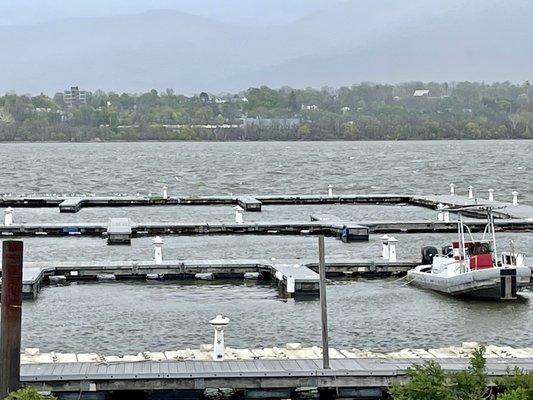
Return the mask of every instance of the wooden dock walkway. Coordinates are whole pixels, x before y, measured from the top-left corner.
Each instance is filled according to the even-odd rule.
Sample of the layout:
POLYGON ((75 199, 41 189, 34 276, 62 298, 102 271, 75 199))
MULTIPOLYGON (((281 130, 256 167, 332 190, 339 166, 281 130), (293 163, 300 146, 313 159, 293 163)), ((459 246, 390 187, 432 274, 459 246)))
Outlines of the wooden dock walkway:
MULTIPOLYGON (((104 262, 84 261, 60 262, 25 262, 23 272, 23 297, 36 299, 43 285, 48 284, 53 277, 60 277, 65 281, 132 280, 149 279, 174 280, 201 279, 206 280, 247 279, 250 274, 259 279, 266 279, 277 283, 285 296, 318 295, 318 264, 316 260, 281 260, 244 259, 240 260, 170 260, 157 264, 153 261, 108 261, 104 262)), ((419 264, 420 260, 403 260, 392 262, 380 259, 361 260, 345 259, 326 260, 326 274, 328 278, 369 276, 376 277, 401 276, 419 264)))
POLYGON ((483 198, 470 199, 465 196, 445 194, 441 195, 420 195, 374 194, 361 195, 336 195, 332 196, 322 195, 250 195, 228 196, 200 196, 178 197, 146 196, 96 196, 74 197, 42 197, 36 196, 20 197, 16 196, 8 197, 0 197, 0 207, 28 207, 32 208, 49 207, 59 207, 61 212, 76 212, 85 207, 117 207, 140 206, 181 205, 241 205, 246 211, 260 211, 262 205, 321 204, 372 204, 376 205, 407 204, 428 207, 435 209, 437 204, 454 205, 489 204, 502 208, 498 211, 499 216, 503 218, 525 219, 533 218, 533 206, 521 204, 515 206, 509 202, 495 201, 491 202, 483 198))
MULTIPOLYGON (((131 227, 123 226, 127 233, 131 232, 131 237, 162 235, 282 235, 322 235, 340 237, 344 225, 349 228, 352 240, 368 240, 370 234, 395 233, 455 233, 457 229, 457 221, 446 222, 434 220, 404 221, 355 221, 327 220, 321 219, 317 221, 251 222, 241 224, 214 222, 189 223, 183 222, 147 222, 131 223, 131 227)), ((47 223, 0 225, 0 235, 4 237, 52 236, 56 237, 67 236, 89 236, 106 238, 108 236, 109 222, 85 222, 81 223, 47 223)), ((533 230, 533 220, 501 219, 495 221, 496 229, 500 231, 512 231, 516 232, 533 230)), ((478 221, 468 221, 468 225, 473 232, 483 231, 487 221, 478 221)), ((318 219, 323 217, 314 215, 312 218, 318 219)))
MULTIPOLYGON (((290 398, 293 391, 300 388, 311 388, 337 391, 339 396, 358 397, 369 399, 380 399, 385 389, 394 381, 406 379, 406 372, 410 365, 423 362, 422 358, 349 358, 340 356, 330 359, 330 369, 323 369, 321 358, 266 359, 225 360, 221 361, 165 360, 157 361, 146 359, 140 362, 127 361, 109 362, 105 360, 78 362, 21 364, 21 380, 26 385, 58 394, 74 393, 78 396, 91 391, 92 399, 104 399, 108 391, 175 391, 175 397, 182 391, 194 391, 199 399, 206 388, 222 388, 229 387, 243 391, 245 398, 290 398)), ((533 358, 501 358, 487 358, 486 371, 491 378, 507 374, 507 369, 517 367, 525 371, 533 371, 533 358)), ((468 358, 457 357, 433 358, 445 371, 459 371, 468 367, 468 358)), ((341 354, 342 350, 335 353, 341 354)))

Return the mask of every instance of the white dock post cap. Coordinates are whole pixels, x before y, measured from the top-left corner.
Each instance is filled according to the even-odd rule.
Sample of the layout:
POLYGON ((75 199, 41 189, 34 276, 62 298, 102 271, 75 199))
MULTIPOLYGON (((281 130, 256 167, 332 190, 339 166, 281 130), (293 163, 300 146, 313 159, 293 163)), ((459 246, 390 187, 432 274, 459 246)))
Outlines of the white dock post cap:
POLYGON ((474 197, 474 187, 470 185, 469 187, 468 185, 468 197, 469 199, 473 199, 474 197))
POLYGON ((328 197, 331 197, 329 198, 333 197, 333 187, 330 183, 328 186, 328 197))
POLYGON ((163 186, 163 197, 164 199, 168 199, 168 188, 167 186, 163 186))
POLYGON ((4 209, 4 226, 11 226, 13 223, 13 208, 11 207, 7 207, 9 208, 4 209))
POLYGON ((512 203, 514 206, 518 205, 518 193, 516 190, 512 192, 513 199, 512 203))
POLYGON ((213 319, 208 322, 214 327, 223 327, 228 325, 230 321, 229 318, 225 317, 222 317, 222 315, 218 315, 213 319))
POLYGON ((449 222, 450 220, 450 215, 449 206, 445 205, 442 207, 443 217, 443 221, 445 222, 449 222))
POLYGON ((389 236, 385 234, 386 235, 381 236, 380 239, 382 242, 387 243, 390 237, 389 236))
POLYGON ((396 250, 396 244, 398 241, 396 238, 392 237, 390 237, 388 241, 389 253, 389 259, 388 257, 389 262, 395 262, 397 261, 396 250))
POLYGON ((450 194, 453 195, 455 194, 455 185, 456 184, 452 183, 450 185, 450 194))
POLYGON ((243 213, 244 209, 238 205, 234 207, 235 213, 235 223, 240 225, 244 223, 244 218, 243 213))
POLYGON ((160 236, 156 236, 153 240, 153 244, 156 245, 160 245, 164 243, 164 241, 160 236))
POLYGON ((488 201, 493 202, 494 200, 494 189, 488 189, 488 201))

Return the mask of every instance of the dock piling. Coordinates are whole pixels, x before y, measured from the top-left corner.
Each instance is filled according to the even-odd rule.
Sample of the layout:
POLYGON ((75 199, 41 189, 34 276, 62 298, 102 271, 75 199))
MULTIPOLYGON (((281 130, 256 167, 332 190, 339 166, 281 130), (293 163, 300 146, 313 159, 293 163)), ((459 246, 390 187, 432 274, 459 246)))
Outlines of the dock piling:
POLYGON ((322 346, 323 369, 330 369, 329 360, 329 346, 328 333, 327 310, 326 285, 325 247, 324 240, 324 236, 319 236, 318 242, 319 246, 319 291, 320 295, 321 317, 322 346))
POLYGON ((22 299, 22 279, 23 257, 23 241, 3 241, 2 271, 1 309, 0 344, 0 398, 4 398, 11 392, 20 388, 20 366, 22 299))
POLYGON ((470 185, 468 188, 468 198, 470 199, 474 199, 474 187, 470 185))
POLYGON ((490 202, 494 202, 494 189, 488 189, 488 201, 490 202))
POLYGON ((452 183, 450 185, 450 195, 455 195, 455 185, 456 184, 452 183))
POLYGON ((512 192, 513 199, 512 200, 512 204, 513 206, 517 206, 518 204, 518 193, 516 190, 512 192))
POLYGON ((328 185, 328 197, 331 198, 333 197, 333 187, 330 183, 330 185, 328 185))
POLYGON ((163 194, 163 199, 167 200, 169 196, 168 195, 168 188, 167 186, 163 186, 162 190, 163 194))

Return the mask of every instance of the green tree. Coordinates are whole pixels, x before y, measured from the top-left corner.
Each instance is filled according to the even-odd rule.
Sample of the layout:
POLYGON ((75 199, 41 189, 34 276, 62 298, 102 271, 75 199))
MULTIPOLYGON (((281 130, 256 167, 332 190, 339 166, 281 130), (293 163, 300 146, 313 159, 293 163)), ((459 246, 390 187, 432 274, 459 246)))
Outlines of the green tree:
POLYGON ((23 388, 9 394, 4 400, 54 400, 55 398, 51 396, 45 396, 38 393, 35 389, 31 388, 23 388))

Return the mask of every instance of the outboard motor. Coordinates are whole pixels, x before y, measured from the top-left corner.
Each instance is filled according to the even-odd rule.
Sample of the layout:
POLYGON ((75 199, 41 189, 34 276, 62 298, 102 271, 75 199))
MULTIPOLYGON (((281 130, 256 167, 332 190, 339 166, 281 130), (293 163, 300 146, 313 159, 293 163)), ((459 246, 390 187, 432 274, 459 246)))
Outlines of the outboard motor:
POLYGON ((426 246, 421 249, 422 259, 422 263, 423 265, 427 265, 432 264, 433 260, 433 259, 437 254, 438 256, 438 249, 432 246, 426 246))
POLYGON ((451 245, 447 245, 442 247, 442 255, 448 257, 453 257, 453 247, 451 245))

